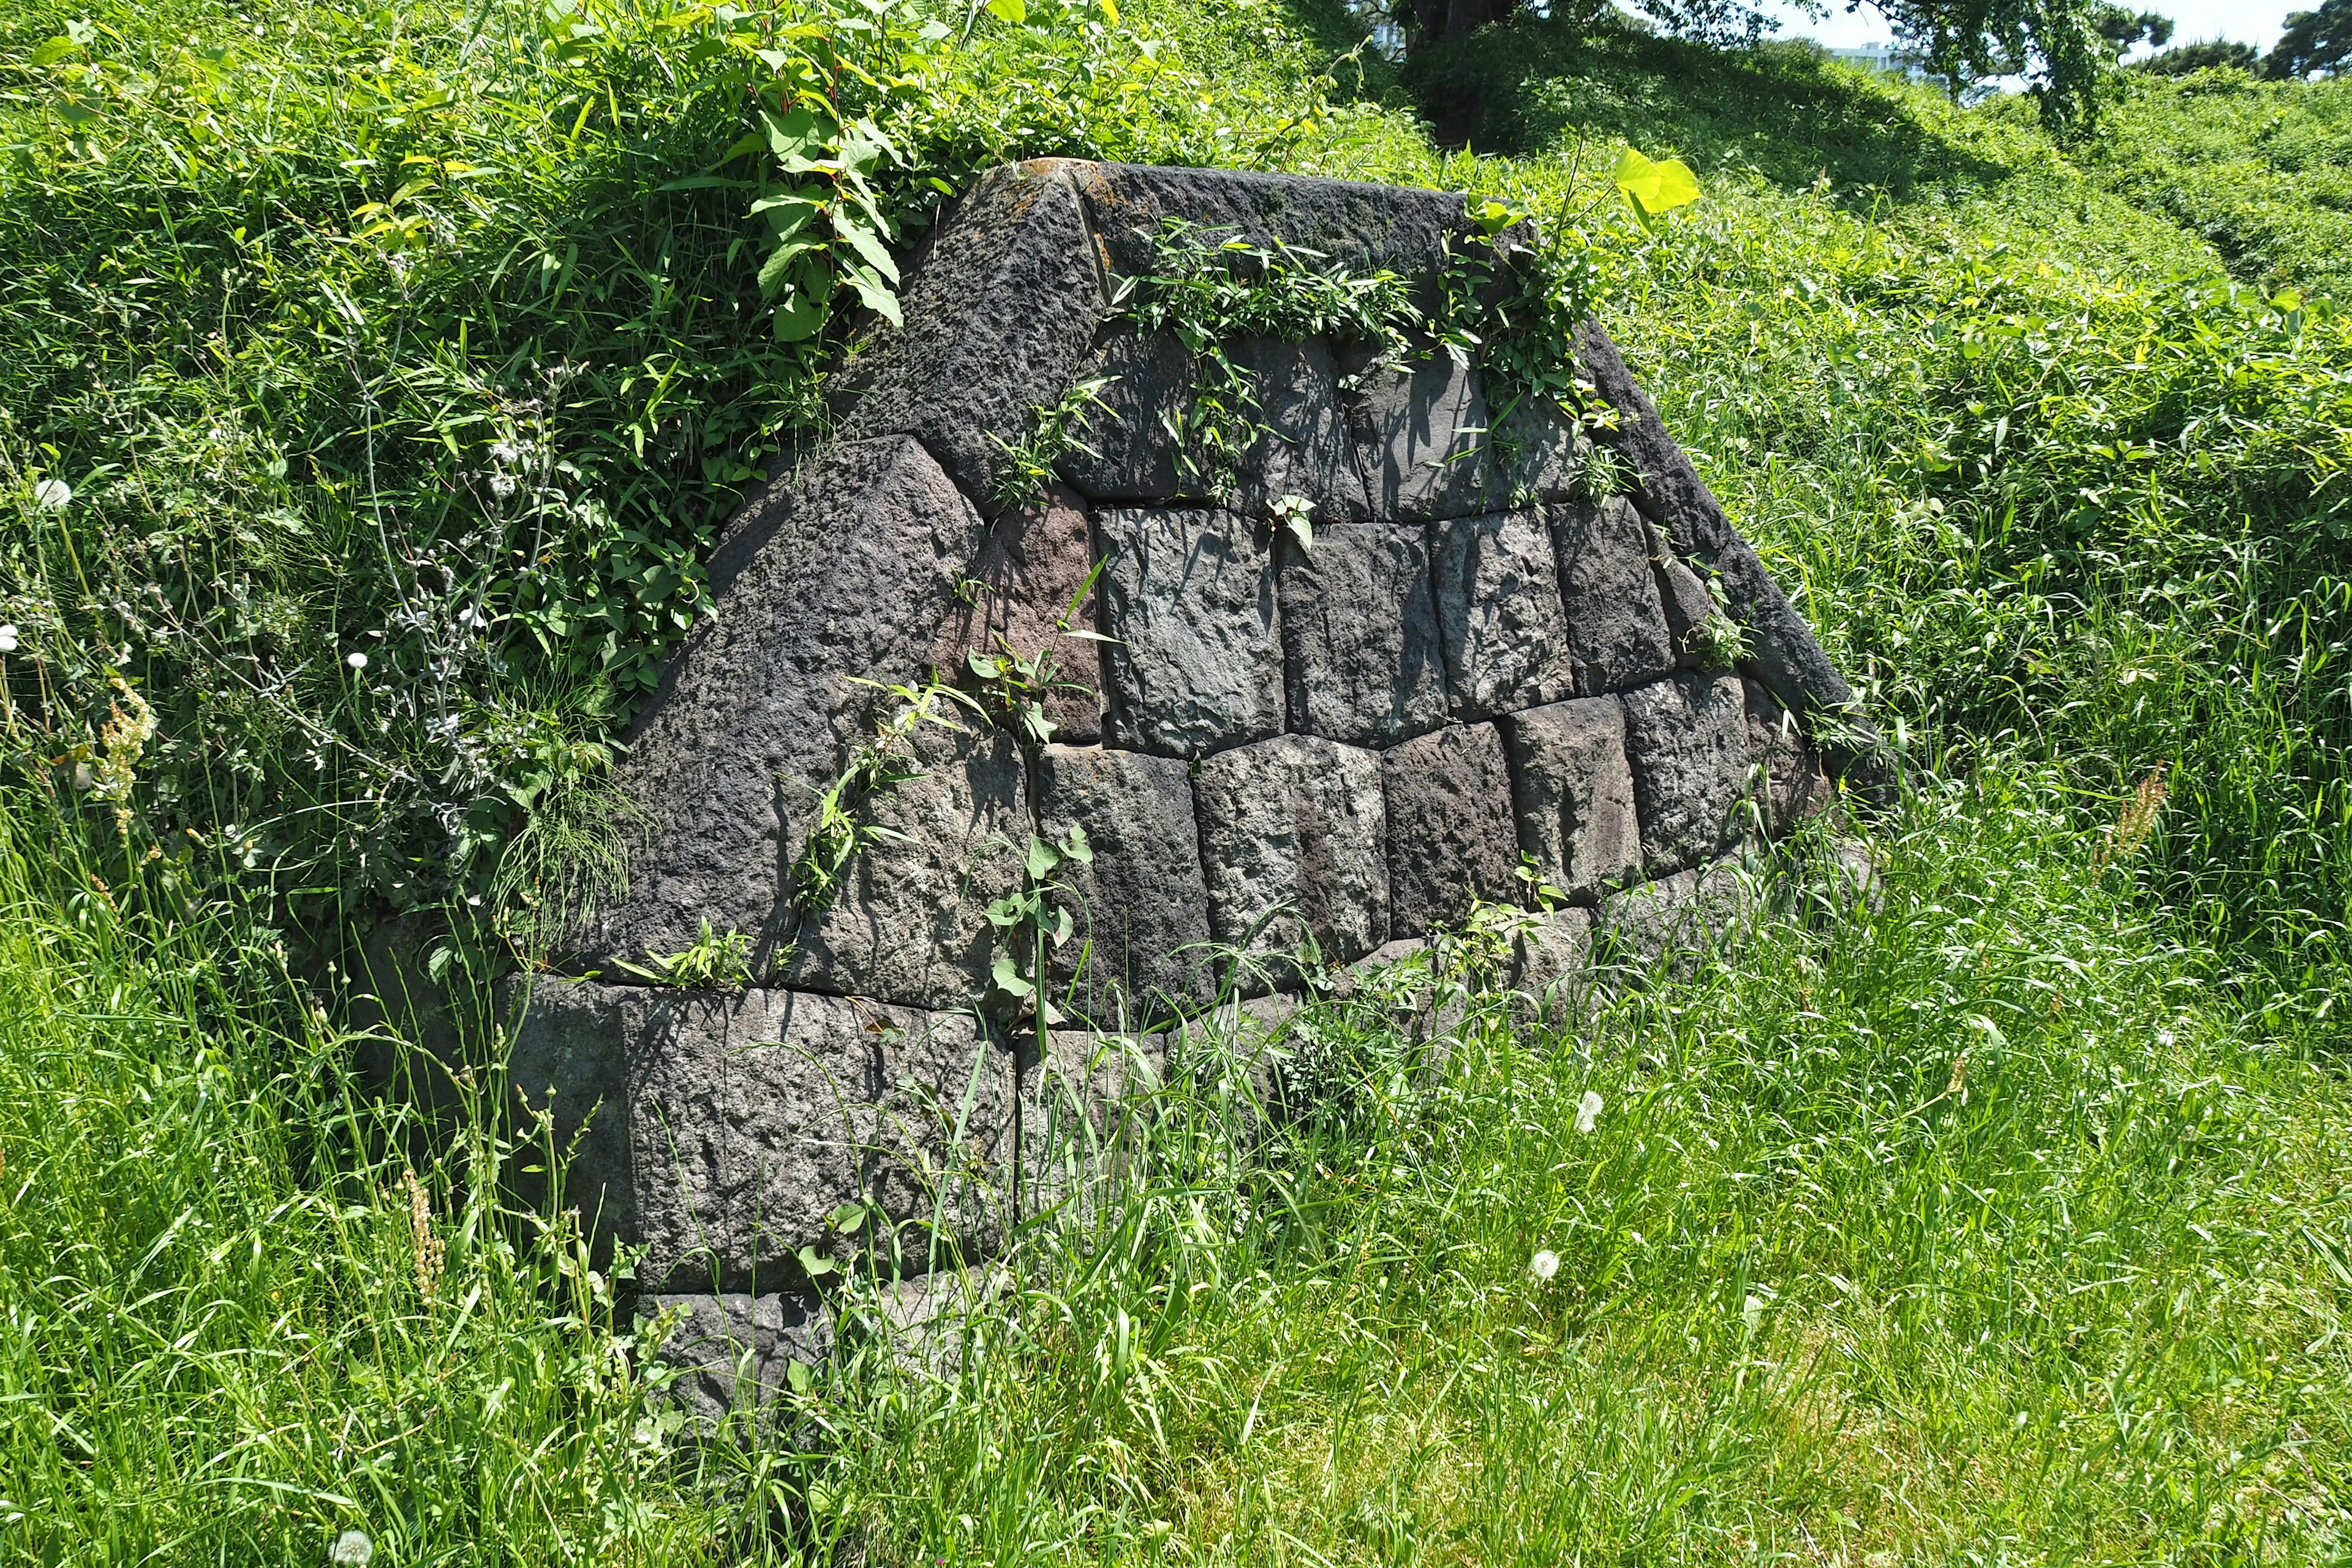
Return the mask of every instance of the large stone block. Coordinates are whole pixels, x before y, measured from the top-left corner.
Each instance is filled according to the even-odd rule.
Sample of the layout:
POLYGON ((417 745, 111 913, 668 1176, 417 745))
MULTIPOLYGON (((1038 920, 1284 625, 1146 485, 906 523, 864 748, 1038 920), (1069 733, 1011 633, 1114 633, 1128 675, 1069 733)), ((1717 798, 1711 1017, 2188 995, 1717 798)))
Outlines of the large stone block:
POLYGON ((1239 339, 1223 346, 1227 358, 1246 378, 1246 393, 1234 403, 1231 435, 1251 436, 1223 457, 1200 429, 1186 429, 1200 406, 1197 362, 1172 336, 1121 331, 1108 337, 1077 371, 1079 380, 1108 379, 1077 449, 1064 458, 1060 469, 1075 487, 1101 502, 1217 502, 1257 519, 1271 517, 1276 502, 1292 494, 1310 500, 1317 521, 1362 521, 1370 513, 1339 398, 1330 348, 1318 340, 1293 342, 1264 338, 1239 339))
POLYGON ((1767 832, 1777 838, 1804 820, 1833 807, 1836 795, 1813 748, 1787 711, 1756 681, 1743 682, 1748 738, 1748 755, 1753 786, 1759 789, 1767 832))
POLYGON ((1108 711, 1106 733, 1112 745, 1170 755, 1189 756, 1273 735, 1284 727, 1285 696, 1275 574, 1269 540, 1263 526, 1226 511, 1199 509, 1150 510, 1113 508, 1097 514, 1104 563, 1100 584, 1104 626, 1108 711))
POLYGON ((988 497, 1002 464, 1001 447, 1028 438, 1037 406, 1051 406, 1068 385, 1105 310, 1105 289, 1075 178, 1067 164, 1043 161, 992 170, 981 178, 943 223, 902 290, 903 330, 885 330, 852 354, 841 375, 844 439, 905 434, 921 439, 969 496, 988 497))
POLYGON ((1578 902, 1589 902, 1609 888, 1640 873, 1641 842, 1632 772, 1626 756, 1624 714, 1615 697, 1584 699, 1524 710, 1502 721, 1512 762, 1514 805, 1520 847, 1530 856, 1541 875, 1578 902))
POLYGON ((1591 982, 1589 967, 1592 952, 1592 912, 1580 907, 1569 907, 1531 918, 1514 938, 1507 982, 1519 998, 1513 1010, 1517 1016, 1556 1024, 1568 1023, 1577 1016, 1591 982))
POLYGON ((1650 529, 1651 548, 1667 626, 1680 669, 1720 668, 1708 629, 1719 610, 1704 581, 1675 552, 1666 540, 1654 528, 1650 529))
POLYGON ((1286 533, 1277 542, 1280 615, 1292 730, 1358 744, 1382 745, 1444 723, 1449 705, 1442 638, 1433 594, 1425 529, 1385 524, 1360 524, 1316 529, 1312 550, 1303 550, 1286 533))
POLYGON ((1101 700, 1100 644, 1069 633, 1095 631, 1097 595, 1087 587, 1093 563, 1089 520, 1083 500, 1074 492, 1057 486, 1040 498, 996 519, 969 576, 980 587, 960 602, 940 637, 933 657, 943 679, 974 685, 967 658, 973 654, 999 657, 1007 647, 1023 658, 1046 657, 1054 668, 1054 682, 1043 699, 1057 741, 1083 746, 1100 741, 1101 700))
POLYGON ((1398 364, 1377 363, 1360 352, 1344 364, 1354 389, 1345 399, 1373 515, 1390 521, 1421 521, 1467 515, 1507 504, 1507 489, 1495 468, 1486 432, 1487 410, 1475 372, 1442 351, 1398 364))
POLYGON ((1576 500, 1583 494, 1591 444, 1576 423, 1552 400, 1538 394, 1522 394, 1509 397, 1489 390, 1489 403, 1503 405, 1492 410, 1494 457, 1513 509, 1576 500))
POLYGON ((1053 971, 1084 1019, 1108 1028, 1159 1019, 1174 1005, 1205 1002, 1212 992, 1209 958, 1199 947, 1208 940, 1207 896, 1194 822, 1192 789, 1185 762, 1138 752, 1050 745, 1040 752, 1037 773, 1041 832, 1057 842, 1081 826, 1092 845, 1091 863, 1066 862, 1057 875, 1081 907, 1076 939, 1055 952, 1053 971))
POLYGON ((998 936, 984 916, 990 903, 1019 889, 1031 826, 1023 759, 1009 735, 974 731, 957 732, 928 727, 916 732, 915 760, 923 772, 870 802, 869 819, 883 836, 859 850, 838 893, 828 906, 801 919, 793 929, 792 951, 777 971, 781 983, 801 988, 873 997, 909 1006, 950 1009, 971 1005, 984 990, 998 936))
POLYGON ((1324 263, 1359 273, 1381 268, 1410 277, 1443 267, 1448 237, 1465 232, 1464 197, 1455 194, 1345 181, 1241 171, 1160 167, 1107 163, 1073 163, 1112 272, 1124 278, 1144 277, 1155 271, 1158 247, 1171 218, 1196 226, 1218 240, 1234 238, 1258 248, 1282 245, 1316 253, 1324 263))
POLYGON ((637 1316, 641 1331, 667 1314, 678 1313, 678 1319, 651 1354, 677 1373, 670 1394, 706 1432, 731 1417, 755 1418, 786 1394, 794 1362, 814 1373, 832 1358, 835 1337, 833 1313, 818 1295, 785 1292, 762 1295, 702 1292, 648 1296, 638 1299, 637 1316))
POLYGON ((810 467, 790 489, 768 491, 756 516, 734 531, 711 565, 718 611, 698 626, 633 727, 615 777, 647 816, 627 895, 571 944, 589 962, 679 952, 696 940, 702 923, 759 935, 765 952, 783 940, 788 918, 778 870, 797 855, 819 792, 835 777, 877 699, 856 678, 911 679, 922 673, 982 535, 981 520, 918 442, 899 437, 842 447, 810 467))
POLYGON ((1572 698, 1577 690, 1550 537, 1541 519, 1530 514, 1503 513, 1451 520, 1435 529, 1434 593, 1456 715, 1469 721, 1572 698))
POLYGON ((1699 957, 1735 940, 1759 910, 1758 901, 1738 867, 1728 861, 1686 869, 1611 895, 1600 907, 1592 927, 1593 960, 1621 981, 1656 973, 1685 979, 1696 973, 1699 957))
POLYGON ((1289 950, 1311 933, 1327 961, 1344 962, 1370 952, 1389 938, 1390 898, 1380 759, 1377 753, 1313 737, 1287 735, 1209 757, 1199 766, 1196 797, 1209 898, 1210 927, 1215 941, 1262 953, 1289 950))
POLYGON ((1741 680, 1736 673, 1680 675, 1621 695, 1645 863, 1653 876, 1709 859, 1733 847, 1744 826, 1736 816, 1746 783, 1748 737, 1741 680))
POLYGON ((1672 673, 1677 661, 1651 563, 1648 526, 1628 500, 1615 496, 1599 503, 1570 502, 1547 509, 1558 561, 1570 649, 1576 662, 1580 693, 1589 696, 1628 689, 1672 673))
POLYGON ((1507 902, 1515 892, 1517 845, 1512 819, 1510 776, 1501 739, 1493 724, 1450 726, 1403 742, 1381 755, 1387 824, 1391 935, 1398 938, 1422 937, 1434 925, 1458 923, 1476 899, 1507 902))
POLYGON ((602 1247, 615 1235, 645 1248, 637 1278, 651 1291, 764 1292, 803 1281, 799 1249, 897 1248, 896 1266, 911 1270, 993 1245, 1002 1233, 1002 1190, 1011 1147, 1012 1058, 966 1015, 941 1015, 803 992, 759 989, 730 994, 539 979, 531 988, 509 1059, 509 1078, 529 1105, 551 1112, 555 1148, 576 1147, 562 1198, 596 1226, 602 1247), (872 1203, 879 1217, 848 1238, 826 1225, 826 1215, 853 1198, 872 1203))

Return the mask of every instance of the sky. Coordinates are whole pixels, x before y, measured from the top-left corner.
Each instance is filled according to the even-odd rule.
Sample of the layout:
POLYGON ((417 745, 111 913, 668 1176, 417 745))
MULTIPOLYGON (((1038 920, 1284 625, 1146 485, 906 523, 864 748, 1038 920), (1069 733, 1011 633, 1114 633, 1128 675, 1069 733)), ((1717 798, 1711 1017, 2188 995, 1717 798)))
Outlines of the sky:
MULTIPOLYGON (((2175 20, 2174 44, 2218 37, 2245 42, 2265 51, 2275 42, 2289 10, 2316 8, 2316 0, 2131 0, 2135 10, 2155 10, 2175 20)), ((1831 47, 1851 47, 1872 42, 1890 41, 1893 34, 1884 19, 1866 1, 1858 11, 1849 14, 1843 0, 1831 0, 1830 15, 1816 22, 1809 19, 1794 5, 1780 0, 1763 8, 1782 17, 1781 37, 1811 37, 1831 47)))

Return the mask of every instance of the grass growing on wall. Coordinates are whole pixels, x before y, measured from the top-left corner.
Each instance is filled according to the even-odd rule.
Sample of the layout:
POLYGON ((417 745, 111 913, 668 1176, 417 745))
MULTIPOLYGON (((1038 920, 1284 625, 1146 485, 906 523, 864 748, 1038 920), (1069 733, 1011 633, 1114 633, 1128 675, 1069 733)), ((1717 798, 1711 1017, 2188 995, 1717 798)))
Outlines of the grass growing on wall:
MULTIPOLYGON (((487 1112, 420 1139, 353 1091, 340 973, 372 919, 406 910, 466 929, 517 867, 594 838, 612 734, 702 605, 698 557, 751 473, 818 425, 819 373, 853 323, 798 346, 767 330, 747 165, 721 158, 748 122, 687 9, 166 4, 0 8, 0 623, 8 626, 0 906, 0 1558, 314 1562, 341 1529, 367 1530, 384 1562, 775 1561, 837 1535, 843 1562, 1676 1560, 1723 1557, 2341 1560, 2352 1212, 2340 1014, 2352 863, 2348 329, 2332 301, 2325 189, 2342 174, 2331 86, 2149 88, 2105 141, 2064 157, 2005 110, 1974 111, 1783 48, 1753 58, 1536 24, 1455 45, 1407 82, 1475 153, 1444 151, 1336 15, 1206 0, 893 13, 945 27, 898 86, 844 89, 897 148, 880 187, 908 234, 976 167, 1049 153, 1262 166, 1475 189, 1577 224, 1612 289, 1603 314, 1730 510, 1928 773, 1885 837, 1886 909, 1836 931, 1783 931, 1690 984, 1628 1001, 1582 1039, 1483 1029, 1425 1100, 1378 1075, 1358 1117, 1127 1212, 1124 1251, 1041 1247, 957 1385, 853 1381, 819 1391, 824 1461, 686 1447, 645 1400, 632 1345, 562 1232, 490 1204, 486 1172, 518 1157, 487 1112), (1603 178, 1622 141, 1691 160, 1707 197, 1654 233, 1622 215, 1603 178), (2168 797, 2136 855, 2109 847, 2122 806, 2159 774, 2168 797)), ((1342 1059, 1386 1068, 1398 1044, 1343 1008, 1320 1021, 1342 1059)))

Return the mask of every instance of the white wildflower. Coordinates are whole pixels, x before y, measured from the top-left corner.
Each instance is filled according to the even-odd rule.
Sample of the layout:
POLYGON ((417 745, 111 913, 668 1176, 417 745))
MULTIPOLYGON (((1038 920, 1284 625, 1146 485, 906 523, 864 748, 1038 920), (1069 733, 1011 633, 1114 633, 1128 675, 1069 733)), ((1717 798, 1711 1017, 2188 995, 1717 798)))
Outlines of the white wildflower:
POLYGON ((1578 1106, 1575 1131, 1580 1133, 1589 1133, 1594 1131, 1596 1120, 1604 1109, 1604 1101, 1601 1094, 1588 1089, 1581 1097, 1578 1106))
POLYGON ((347 1530, 340 1534, 329 1551, 329 1562, 340 1568, 364 1568, 372 1560, 373 1553, 373 1542, 365 1533, 357 1530, 347 1530))
POLYGON ((35 487, 34 496, 37 504, 46 509, 55 510, 64 508, 71 501, 74 492, 66 481, 57 479, 48 479, 42 481, 35 487))
POLYGON ((490 476, 488 481, 489 488, 494 495, 501 499, 512 496, 517 487, 517 481, 512 474, 498 471, 490 476))
POLYGON ((512 442, 501 440, 492 444, 488 450, 491 460, 499 467, 511 467, 517 462, 520 455, 520 448, 512 442))
POLYGON ((356 671, 364 669, 369 662, 367 655, 362 651, 353 651, 347 656, 344 661, 349 668, 356 671))
POLYGON ((0 624, 0 653, 8 653, 17 651, 19 645, 19 635, 17 626, 11 624, 0 624))
POLYGON ((1558 1273, 1560 1260, 1555 1253, 1548 1249, 1541 1249, 1533 1254, 1529 1266, 1530 1272, 1538 1281, 1549 1281, 1558 1273))

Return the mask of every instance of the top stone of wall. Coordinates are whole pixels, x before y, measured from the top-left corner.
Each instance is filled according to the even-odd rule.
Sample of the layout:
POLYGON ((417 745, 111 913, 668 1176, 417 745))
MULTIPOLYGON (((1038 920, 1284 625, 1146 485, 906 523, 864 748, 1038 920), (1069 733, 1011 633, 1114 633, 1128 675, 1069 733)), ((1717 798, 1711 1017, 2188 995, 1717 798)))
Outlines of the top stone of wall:
POLYGON ((717 612, 691 637, 634 731, 621 778, 651 818, 627 893, 579 943, 589 963, 680 951, 708 925, 752 934, 761 983, 932 1010, 968 1005, 986 978, 985 904, 1017 886, 1027 835, 1085 826, 1098 852, 1082 878, 1094 931, 1085 999, 1105 1009, 1205 994, 1198 945, 1315 936, 1328 954, 1349 959, 1508 892, 1522 852, 1578 900, 1703 864, 1828 794, 1798 722, 1850 707, 1852 693, 1660 422, 1597 322, 1576 337, 1583 371, 1619 414, 1613 439, 1638 481, 1629 497, 1589 499, 1579 481, 1585 437, 1565 419, 1518 407, 1495 441, 1478 374, 1440 352, 1389 367, 1349 342, 1250 340, 1225 348, 1255 379, 1259 434, 1225 471, 1185 460, 1170 436, 1193 391, 1190 355, 1114 314, 1119 279, 1146 273, 1169 218, 1423 281, 1473 237, 1459 195, 1263 174, 1045 160, 986 174, 936 233, 903 292, 906 328, 871 340, 845 368, 838 442, 745 505, 711 566, 717 612), (985 732, 929 742, 922 773, 877 805, 893 838, 861 856, 842 895, 820 916, 797 915, 787 881, 817 797, 869 724, 878 682, 950 679, 995 637, 1054 654, 1093 691, 1056 694, 1057 744, 1032 749, 985 732), (1078 381, 1108 378, 1101 411, 1044 497, 1002 511, 990 504, 1004 454, 1078 381), (1719 601, 1745 633, 1740 667, 1717 668, 1706 625, 1719 601), (1268 525, 1283 497, 1307 497, 1318 524, 1308 551, 1268 525), (1108 642, 1066 637, 1055 621, 1100 567, 1079 621, 1108 642))

